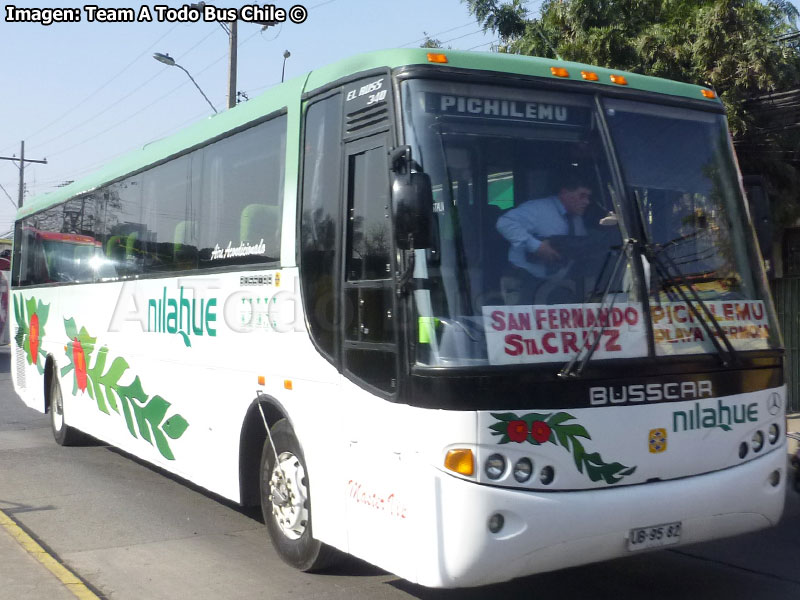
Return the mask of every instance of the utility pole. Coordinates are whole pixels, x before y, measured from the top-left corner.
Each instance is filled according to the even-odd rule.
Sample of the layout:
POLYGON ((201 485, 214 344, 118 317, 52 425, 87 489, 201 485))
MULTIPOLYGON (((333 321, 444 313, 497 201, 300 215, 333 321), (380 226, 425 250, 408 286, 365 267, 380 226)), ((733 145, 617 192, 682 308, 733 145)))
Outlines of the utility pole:
MULTIPOLYGON (((226 32, 229 37, 229 67, 228 82, 227 109, 235 108, 237 101, 237 80, 238 28, 238 20, 235 19, 229 22, 218 22, 222 29, 226 32)), ((251 20, 252 23, 262 25, 262 30, 279 23, 276 21, 269 21, 251 20)), ((201 1, 188 5, 192 8, 204 11, 205 2, 201 1)))
POLYGON ((229 67, 228 90, 228 100, 227 109, 235 108, 237 101, 237 65, 238 43, 238 22, 235 20, 229 23, 229 67))
POLYGON ((17 207, 20 208, 23 206, 24 189, 24 170, 26 162, 33 163, 47 164, 46 158, 41 160, 31 159, 25 159, 25 143, 23 139, 21 143, 20 157, 4 157, 0 156, 0 160, 8 160, 18 162, 19 176, 19 185, 18 202, 17 207))

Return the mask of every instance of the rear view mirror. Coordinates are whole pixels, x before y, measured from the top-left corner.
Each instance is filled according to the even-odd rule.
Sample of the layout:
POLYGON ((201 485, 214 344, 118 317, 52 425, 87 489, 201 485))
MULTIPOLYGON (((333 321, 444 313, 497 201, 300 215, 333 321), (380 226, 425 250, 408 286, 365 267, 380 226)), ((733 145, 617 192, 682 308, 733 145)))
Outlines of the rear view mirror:
POLYGON ((390 153, 390 165, 393 172, 392 189, 392 199, 397 245, 400 250, 420 249, 429 247, 431 242, 430 237, 433 202, 432 187, 430 177, 425 173, 412 171, 411 150, 409 146, 401 146, 390 153))
POLYGON ((432 214, 433 200, 430 177, 424 173, 412 172, 406 176, 395 176, 392 187, 392 196, 397 244, 399 248, 404 250, 426 248, 430 246, 430 223, 432 214))

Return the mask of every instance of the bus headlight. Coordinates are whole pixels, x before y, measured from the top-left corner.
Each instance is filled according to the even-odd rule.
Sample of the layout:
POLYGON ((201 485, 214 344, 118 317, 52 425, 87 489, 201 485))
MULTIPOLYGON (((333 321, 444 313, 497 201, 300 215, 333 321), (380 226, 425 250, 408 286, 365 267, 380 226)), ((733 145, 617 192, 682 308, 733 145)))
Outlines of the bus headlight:
POLYGON ((770 444, 775 444, 779 440, 780 434, 780 428, 778 424, 773 423, 768 430, 768 439, 770 444))
POLYGON ((489 479, 496 480, 500 478, 504 473, 506 469, 506 460, 501 454, 492 454, 487 460, 485 464, 485 471, 489 479))
POLYGON ((754 452, 759 452, 763 448, 765 440, 765 436, 763 432, 759 430, 754 433, 751 439, 751 447, 754 452))
POLYGON ((540 480, 543 485, 548 485, 553 482, 555 475, 554 468, 551 466, 546 466, 541 469, 540 476, 540 480))
POLYGON ((530 479, 533 471, 533 465, 530 459, 526 458, 520 458, 514 466, 513 474, 516 481, 520 483, 525 483, 530 479))

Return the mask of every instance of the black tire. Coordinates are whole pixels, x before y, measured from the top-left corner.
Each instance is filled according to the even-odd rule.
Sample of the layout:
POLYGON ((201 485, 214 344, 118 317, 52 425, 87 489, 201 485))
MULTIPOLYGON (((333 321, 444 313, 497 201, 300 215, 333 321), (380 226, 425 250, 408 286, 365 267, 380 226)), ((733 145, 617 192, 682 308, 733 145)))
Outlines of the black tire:
POLYGON ((66 424, 63 397, 58 379, 55 373, 52 373, 49 394, 49 408, 51 428, 55 441, 62 446, 73 446, 82 444, 85 438, 82 433, 66 424))
POLYGON ((273 547, 284 562, 302 571, 309 572, 324 569, 338 561, 340 554, 335 549, 313 538, 310 505, 310 487, 302 449, 287 419, 281 419, 271 429, 271 436, 285 476, 281 478, 275 469, 276 459, 268 437, 265 441, 261 455, 260 490, 262 513, 273 547))

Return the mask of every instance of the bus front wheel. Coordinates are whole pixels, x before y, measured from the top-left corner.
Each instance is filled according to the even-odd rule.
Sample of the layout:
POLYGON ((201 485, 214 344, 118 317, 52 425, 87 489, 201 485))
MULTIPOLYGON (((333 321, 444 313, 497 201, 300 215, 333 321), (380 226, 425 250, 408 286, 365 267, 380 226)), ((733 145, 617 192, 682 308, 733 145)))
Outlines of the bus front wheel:
POLYGON ((287 420, 282 418, 269 430, 275 450, 267 437, 263 447, 261 459, 260 494, 263 517, 272 543, 279 556, 288 564, 302 571, 316 571, 332 565, 337 551, 313 538, 312 533, 308 474, 300 444, 287 420))

